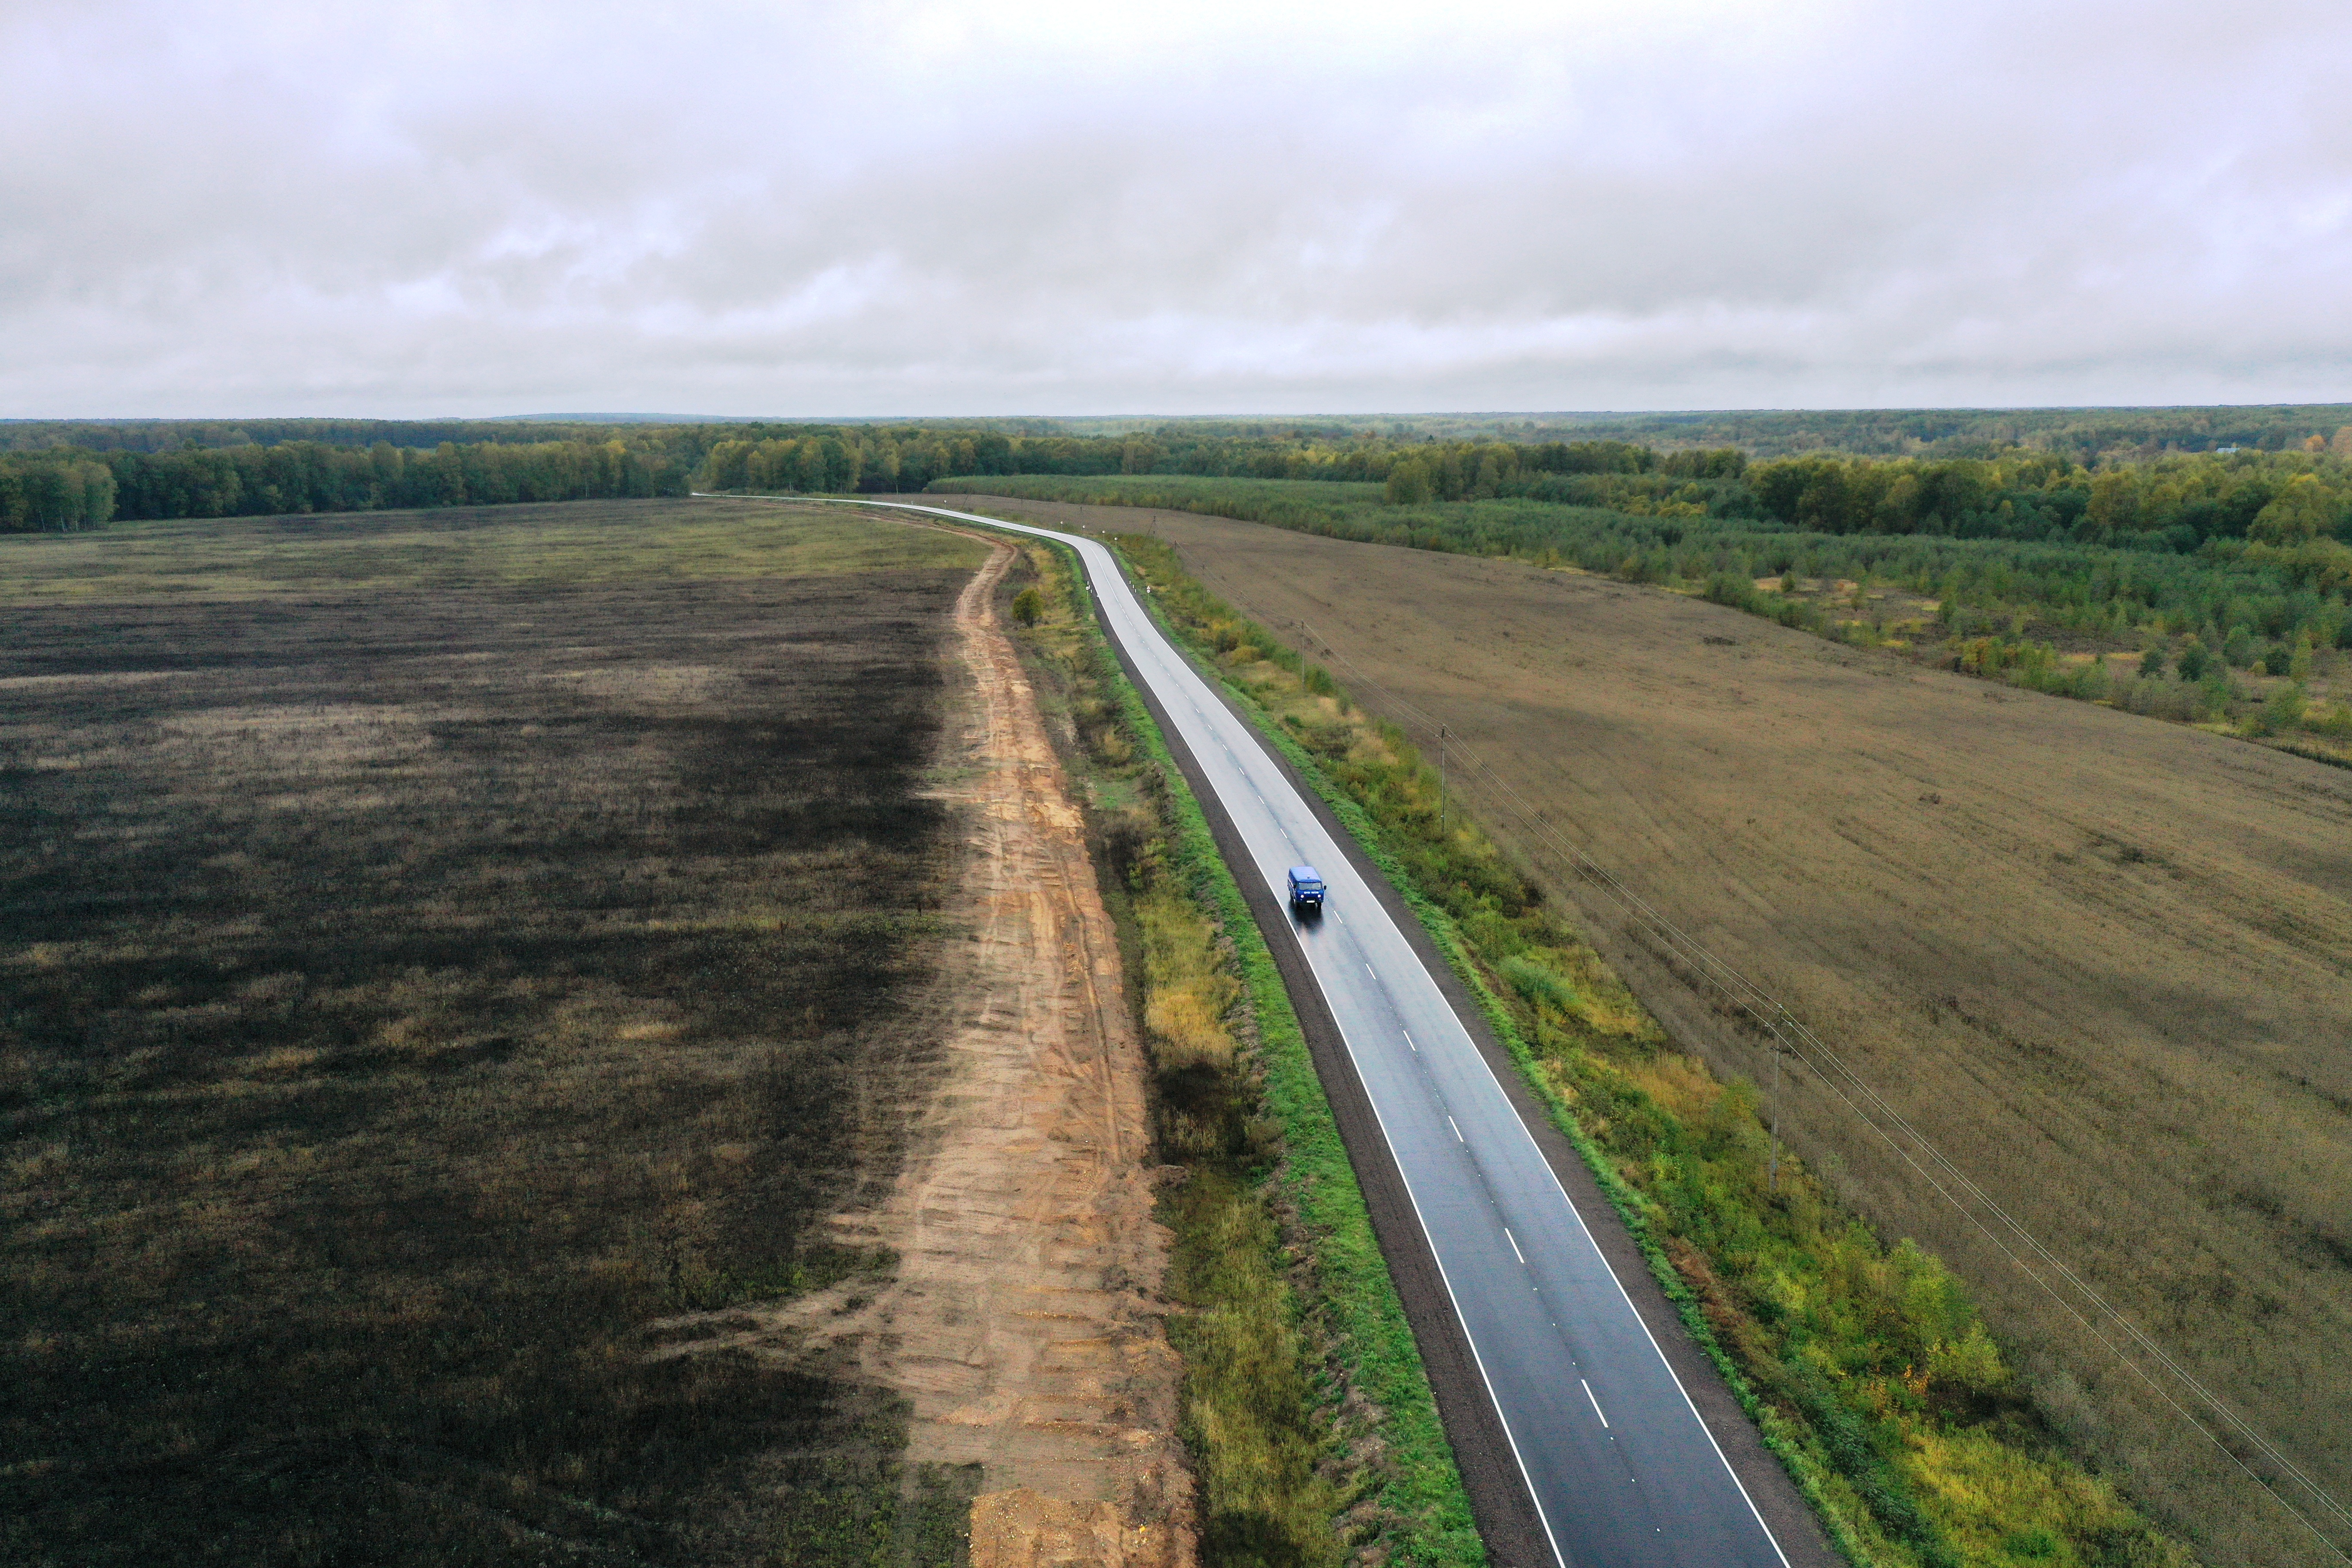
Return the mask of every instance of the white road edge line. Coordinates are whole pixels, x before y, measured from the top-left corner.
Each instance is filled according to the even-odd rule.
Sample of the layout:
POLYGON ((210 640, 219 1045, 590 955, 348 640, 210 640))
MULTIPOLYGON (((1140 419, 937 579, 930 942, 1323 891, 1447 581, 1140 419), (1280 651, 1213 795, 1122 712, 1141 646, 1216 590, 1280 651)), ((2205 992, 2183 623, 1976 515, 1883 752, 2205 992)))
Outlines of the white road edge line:
MULTIPOLYGON (((1488 1395, 1490 1407, 1494 1412, 1512 1449, 1515 1460, 1520 1468, 1527 1493, 1536 1509, 1544 1526, 1548 1540, 1554 1552, 1556 1560, 1565 1564, 1566 1558, 1560 1548, 1551 1522, 1534 1485, 1507 1418, 1504 1415, 1502 1404, 1495 1389, 1491 1376, 1484 1363, 1484 1360, 1474 1339, 1467 1332, 1465 1316, 1463 1312, 1458 1295, 1435 1246, 1433 1237, 1420 1208, 1417 1195, 1413 1191, 1410 1179, 1406 1176, 1401 1157, 1397 1153, 1393 1139, 1387 1130, 1378 1106, 1367 1089, 1365 1095, 1366 1101, 1374 1115, 1376 1125, 1391 1155, 1391 1163, 1405 1191, 1410 1204, 1414 1212, 1416 1222, 1423 1233, 1425 1245, 1429 1247, 1433 1261, 1436 1264, 1441 1279, 1447 1291, 1450 1304, 1454 1309, 1456 1323, 1465 1325, 1464 1335, 1488 1395)), ((1640 1325, 1656 1354, 1685 1399, 1687 1407, 1707 1437, 1718 1458, 1749 1508, 1752 1515, 1780 1560, 1785 1568, 1790 1568, 1785 1553, 1780 1548, 1775 1536, 1752 1499, 1748 1494, 1735 1468, 1730 1465, 1727 1456, 1724 1454, 1711 1429, 1698 1411, 1686 1388, 1683 1386, 1681 1380, 1650 1331, 1647 1322, 1631 1301, 1630 1294, 1626 1293, 1622 1282, 1617 1279, 1613 1267, 1609 1266, 1605 1254, 1601 1254, 1596 1239, 1592 1237, 1580 1212, 1565 1192, 1565 1188, 1559 1182, 1556 1173, 1551 1172, 1549 1161, 1543 1155, 1541 1148, 1538 1144, 1537 1148, 1538 1158, 1541 1160, 1548 1173, 1552 1174, 1556 1190, 1559 1192, 1570 1211, 1596 1253, 1600 1255, 1604 1267, 1618 1288, 1628 1307, 1640 1325)), ((961 512, 948 509, 921 506, 908 503, 872 501, 845 498, 815 498, 802 496, 749 496, 732 497, 704 494, 703 499, 739 500, 759 500, 779 501, 820 500, 837 504, 866 507, 880 510, 905 510, 922 514, 943 517, 955 521, 990 529, 1000 529, 1034 537, 1065 539, 1070 536, 1058 534, 1055 531, 1026 525, 1010 523, 1006 520, 988 518, 975 514, 961 512)), ((1355 1061, 1356 1054, 1345 1030, 1337 1028, 1337 1011, 1313 966, 1310 963, 1306 966, 1308 973, 1316 982, 1318 992, 1322 994, 1327 1009, 1334 1019, 1335 1026, 1341 1038, 1343 1046, 1349 1054, 1351 1066, 1355 1067, 1360 1085, 1364 1080, 1361 1066, 1355 1061)), ((1192 672, 1203 687, 1213 691, 1213 688, 1209 688, 1209 678, 1202 675, 1181 648, 1178 647, 1171 642, 1169 646, 1181 664, 1192 672)), ((1477 1050, 1474 1039, 1471 1047, 1472 1055, 1486 1071, 1499 1091, 1505 1092, 1506 1104, 1509 1104, 1509 1096, 1490 1064, 1486 1062, 1484 1053, 1477 1050)), ((1274 765, 1262 743, 1255 743, 1257 740, 1254 730, 1249 731, 1257 755, 1270 766, 1274 765)), ((1098 622, 1107 638, 1116 645, 1122 647, 1117 633, 1107 622, 1098 622)), ((1514 1120, 1518 1121, 1524 1134, 1534 1142, 1532 1131, 1527 1128, 1523 1118, 1519 1118, 1516 1105, 1510 1105, 1514 1120)), ((1220 746, 1229 756, 1233 755, 1231 745, 1225 742, 1222 733, 1217 733, 1216 737, 1220 746)), ((1184 744, 1180 736, 1162 736, 1171 748, 1184 744)), ((1078 552, 1082 565, 1086 563, 1083 552, 1078 552)), ((1088 543, 1096 543, 1097 548, 1105 548, 1097 542, 1089 540, 1088 543)), ((1213 731, 1221 731, 1222 726, 1213 726, 1213 731)), ((1401 936, 1405 934, 1401 925, 1398 930, 1401 936)), ((1423 964, 1424 974, 1428 973, 1426 964, 1423 964)), ((1467 1025, 1462 1026, 1466 1036, 1467 1025)), ((1090 587, 1092 574, 1088 573, 1090 587)), ((1419 955, 1415 954, 1415 961, 1419 963, 1419 955)), ((1345 847, 1341 846, 1342 853, 1345 854, 1345 847)), ((1146 618, 1149 622, 1149 614, 1147 610, 1146 618)), ((1155 624, 1153 631, 1159 630, 1155 624)))
MULTIPOLYGON (((1371 1111, 1432 1259, 1447 1291, 1448 1300, 1487 1394, 1490 1406, 1519 1468, 1526 1494, 1535 1508, 1557 1562, 1568 1568, 1568 1560, 1537 1489, 1474 1336, 1467 1331, 1468 1321, 1396 1148, 1376 1101, 1365 1087, 1363 1099, 1371 1111)), ((1306 969, 1315 983, 1362 1087, 1364 1073, 1345 1029, 1339 1026, 1337 1011, 1311 963, 1306 969)))

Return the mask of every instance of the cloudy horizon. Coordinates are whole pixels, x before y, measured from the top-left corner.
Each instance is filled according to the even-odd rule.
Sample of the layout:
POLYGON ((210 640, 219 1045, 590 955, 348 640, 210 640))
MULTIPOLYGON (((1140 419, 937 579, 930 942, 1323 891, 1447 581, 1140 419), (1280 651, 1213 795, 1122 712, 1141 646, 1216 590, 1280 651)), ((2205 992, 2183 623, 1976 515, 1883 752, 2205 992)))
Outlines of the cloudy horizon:
POLYGON ((505 416, 578 410, 792 416, 1366 414, 1438 409, 1633 409, 2336 402, 2352 398, 2351 9, 2293 2, 2242 19, 2197 5, 1993 5, 1956 16, 1917 5, 1480 5, 1448 14, 1323 5, 1211 5, 1143 16, 1066 5, 706 5, 657 19, 614 5, 163 5, 31 2, 0 16, 7 220, 0 231, 0 416, 505 416))

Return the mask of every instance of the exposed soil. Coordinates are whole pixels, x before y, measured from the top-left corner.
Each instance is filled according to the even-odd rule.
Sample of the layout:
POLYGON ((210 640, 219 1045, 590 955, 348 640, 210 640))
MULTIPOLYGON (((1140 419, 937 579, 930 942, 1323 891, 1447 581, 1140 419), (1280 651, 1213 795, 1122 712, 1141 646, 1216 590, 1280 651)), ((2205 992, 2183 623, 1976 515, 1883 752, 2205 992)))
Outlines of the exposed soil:
MULTIPOLYGON (((1250 616, 1310 646, 1370 706, 1440 718, 1492 771, 1455 766, 1453 780, 1489 828, 1517 844, 1675 1035, 1728 1076, 1769 1078, 1760 1036, 1711 1000, 1544 841, 1547 829, 1586 849, 1664 917, 1789 1006, 2068 1265, 2336 1497, 2352 1497, 2343 1414, 2352 1404, 2352 773, 2181 727, 1906 665, 1678 595, 1510 563, 1363 545, 1195 515, 984 498, 971 509, 1168 539, 1204 583, 1250 616)), ((1879 1225, 1929 1244, 1966 1276, 2032 1375, 2045 1409, 2216 1562, 2318 1562, 2311 1538, 1946 1203, 1816 1076, 1792 1071, 1782 1101, 1789 1140, 1879 1225)))
POLYGON ((1082 826, 1015 651, 994 618, 995 588, 1017 555, 1002 543, 956 602, 957 643, 972 693, 969 721, 947 749, 937 797, 949 805, 967 838, 948 918, 970 940, 950 944, 940 985, 953 1019, 929 1110, 918 1122, 912 1156, 887 1198, 835 1215, 831 1231, 844 1247, 889 1249, 898 1265, 886 1284, 856 1278, 783 1307, 673 1319, 665 1330, 701 1333, 662 1352, 675 1356, 727 1349, 793 1359, 828 1342, 911 1403, 908 1458, 917 1463, 982 1468, 970 1522, 973 1568, 1058 1564, 1183 1568, 1193 1557, 1192 1487, 1176 1434, 1180 1364, 1163 1330, 1168 1233, 1154 1221, 1145 1059, 1122 994, 1118 939, 1097 887, 1082 826))

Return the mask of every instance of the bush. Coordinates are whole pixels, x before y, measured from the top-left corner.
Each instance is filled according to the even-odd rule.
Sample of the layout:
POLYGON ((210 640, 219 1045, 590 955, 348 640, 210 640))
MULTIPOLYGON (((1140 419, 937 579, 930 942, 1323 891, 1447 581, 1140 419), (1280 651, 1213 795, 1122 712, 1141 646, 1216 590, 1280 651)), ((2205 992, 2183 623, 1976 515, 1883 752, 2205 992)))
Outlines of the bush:
POLYGON ((1755 607, 1756 592, 1751 582, 1727 572, 1718 572, 1710 576, 1705 594, 1706 598, 1714 603, 1744 609, 1755 607))
POLYGON ((1024 626, 1035 626, 1041 617, 1043 609, 1041 597, 1035 586, 1024 587, 1014 597, 1012 603, 1012 611, 1016 622, 1024 626))
POLYGON ((2306 693, 2299 685, 2288 685, 2273 689, 2257 712, 2248 720, 2249 733, 2260 735, 2273 734, 2303 726, 2307 706, 2306 693))

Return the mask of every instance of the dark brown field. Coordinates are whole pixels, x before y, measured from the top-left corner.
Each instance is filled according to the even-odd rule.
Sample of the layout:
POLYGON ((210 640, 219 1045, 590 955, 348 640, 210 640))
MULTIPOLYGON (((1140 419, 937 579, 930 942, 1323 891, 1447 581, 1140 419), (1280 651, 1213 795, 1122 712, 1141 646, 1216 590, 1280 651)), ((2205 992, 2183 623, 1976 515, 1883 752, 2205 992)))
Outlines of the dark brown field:
MULTIPOLYGON (((1583 914, 1591 935, 1674 1033, 1727 1075, 1769 1079, 1761 1037, 1668 962, 1504 799, 1506 786, 1685 932, 1787 1005, 2052 1251, 2335 1498, 2352 1500, 2352 773, 2182 727, 1897 663, 1669 593, 1511 563, 1344 542, 1215 518, 980 497, 971 509, 1168 539, 1210 587, 1260 622, 1311 645, 1357 697, 1402 719, 1406 702, 1447 724, 1493 771, 1454 765, 1465 800, 1583 914)), ((2216 1563, 2315 1563, 2335 1559, 1873 1132, 1813 1071, 1790 1073, 1783 1110, 1789 1140, 1874 1220, 1937 1249, 1969 1279, 2032 1374, 2043 1407, 2216 1563)), ((2235 1437, 2231 1444, 2320 1518, 2325 1509, 2235 1437)), ((2136 1353, 2132 1363, 2194 1409, 2186 1388, 2136 1353)), ((2352 1547, 2352 1518, 2329 1527, 2352 1547)))
POLYGON ((856 1383, 748 1356, 656 1357, 643 1325, 667 1315, 825 1285, 877 1261, 816 1242, 807 1226, 885 1185, 942 1032, 933 996, 947 811, 926 789, 941 725, 950 609, 984 552, 968 540, 760 509, 635 502, 426 514, 224 521, 0 542, 0 1559, 25 1564, 870 1562, 880 1540, 919 1562, 950 1560, 971 1479, 949 1468, 902 1476, 905 1406, 856 1383))

